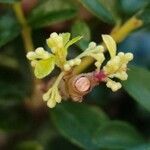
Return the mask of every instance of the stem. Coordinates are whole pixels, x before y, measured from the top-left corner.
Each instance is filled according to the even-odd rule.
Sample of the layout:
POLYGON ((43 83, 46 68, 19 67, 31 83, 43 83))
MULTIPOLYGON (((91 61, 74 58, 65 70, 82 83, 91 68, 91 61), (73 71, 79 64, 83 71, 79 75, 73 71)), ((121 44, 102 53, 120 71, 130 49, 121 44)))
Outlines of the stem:
POLYGON ((25 48, 27 52, 30 51, 34 50, 34 48, 32 38, 30 25, 29 27, 28 24, 23 12, 21 5, 21 2, 17 2, 13 4, 13 9, 18 20, 22 27, 22 36, 25 48))
MULTIPOLYGON (((121 42, 123 40, 134 30, 140 27, 141 25, 142 27, 143 22, 135 17, 132 17, 119 28, 116 31, 112 30, 113 32, 110 33, 110 34, 116 42, 117 43, 121 42)), ((78 74, 84 70, 95 61, 94 60, 92 57, 85 57, 82 61, 82 63, 78 66, 76 66, 73 70, 73 74, 78 74)))

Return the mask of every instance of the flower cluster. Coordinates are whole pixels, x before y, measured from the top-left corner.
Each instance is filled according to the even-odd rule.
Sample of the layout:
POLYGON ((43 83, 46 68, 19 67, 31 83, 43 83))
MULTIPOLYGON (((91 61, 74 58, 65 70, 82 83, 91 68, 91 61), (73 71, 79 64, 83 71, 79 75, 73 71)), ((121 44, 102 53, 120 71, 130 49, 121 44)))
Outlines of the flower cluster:
POLYGON ((127 53, 119 52, 117 56, 116 53, 116 44, 112 37, 108 35, 102 35, 103 40, 106 46, 106 47, 110 54, 110 59, 102 69, 102 65, 104 62, 105 58, 104 53, 105 49, 103 45, 98 45, 97 46, 95 42, 90 42, 87 49, 84 50, 81 54, 74 58, 70 60, 67 60, 68 48, 70 46, 82 38, 83 37, 79 36, 70 40, 70 33, 61 33, 63 34, 52 33, 48 39, 47 40, 47 44, 50 49, 51 49, 51 53, 47 51, 45 51, 42 47, 38 48, 34 51, 30 52, 27 54, 27 58, 31 61, 31 65, 35 68, 34 72, 36 77, 39 78, 43 78, 51 73, 56 65, 57 66, 61 69, 61 72, 57 78, 54 83, 50 88, 43 96, 44 101, 47 101, 47 105, 51 108, 55 107, 56 103, 60 103, 62 99, 58 88, 61 80, 65 74, 67 72, 71 70, 74 66, 79 65, 82 63, 82 58, 87 56, 89 57, 93 57, 95 61, 96 71, 98 72, 102 72, 105 76, 104 80, 102 81, 106 82, 106 86, 112 89, 112 91, 116 91, 121 88, 121 83, 119 82, 114 81, 113 78, 117 78, 121 80, 127 80, 128 74, 127 76, 126 70, 127 72, 127 63, 133 59, 133 54, 131 53, 127 53))
POLYGON ((127 66, 128 62, 132 60, 133 58, 133 54, 131 53, 127 53, 119 52, 117 56, 116 53, 116 45, 115 41, 111 37, 107 35, 103 35, 103 40, 110 54, 111 58, 103 68, 103 71, 106 76, 105 82, 106 80, 106 86, 112 89, 112 91, 116 91, 122 87, 121 83, 112 80, 113 78, 117 78, 121 80, 127 80, 128 76, 126 72, 127 70, 127 66))

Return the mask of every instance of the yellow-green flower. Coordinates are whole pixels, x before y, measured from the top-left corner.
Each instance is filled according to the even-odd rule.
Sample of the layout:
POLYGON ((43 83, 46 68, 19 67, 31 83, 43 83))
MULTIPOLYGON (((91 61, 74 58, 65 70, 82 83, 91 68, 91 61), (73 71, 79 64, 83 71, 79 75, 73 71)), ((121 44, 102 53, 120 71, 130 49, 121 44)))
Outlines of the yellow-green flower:
POLYGON ((121 80, 127 80, 128 76, 126 72, 127 70, 127 65, 133 58, 133 54, 131 53, 127 53, 119 52, 116 56, 116 44, 112 37, 108 35, 102 35, 103 40, 110 54, 110 56, 111 58, 103 68, 103 71, 104 73, 107 77, 106 82, 107 82, 106 86, 112 89, 112 91, 116 91, 121 88, 121 83, 113 81, 112 79, 115 78, 117 78, 121 80))

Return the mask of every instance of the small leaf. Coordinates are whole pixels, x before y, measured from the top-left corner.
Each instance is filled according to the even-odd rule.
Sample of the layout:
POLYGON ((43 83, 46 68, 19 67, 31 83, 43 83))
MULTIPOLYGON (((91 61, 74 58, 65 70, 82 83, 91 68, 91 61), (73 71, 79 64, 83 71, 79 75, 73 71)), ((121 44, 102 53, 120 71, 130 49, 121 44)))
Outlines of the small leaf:
POLYGON ((11 3, 9 4, 14 3, 19 1, 21 0, 0 0, 0 3, 11 3))
POLYGON ((128 72, 129 77, 128 80, 123 83, 124 88, 134 99, 135 100, 140 104, 146 108, 146 109, 150 111, 150 99, 149 101, 150 95, 150 72, 147 70, 143 68, 137 67, 133 66, 135 67, 130 67, 130 70, 128 72))
POLYGON ((83 36, 83 39, 77 43, 78 46, 83 50, 85 50, 87 48, 89 41, 90 43, 91 38, 91 34, 90 29, 87 24, 83 21, 78 21, 74 23, 71 29, 71 30, 73 37, 75 37, 79 35, 83 36))
POLYGON ((44 0, 38 4, 31 12, 28 17, 28 21, 33 28, 38 28, 50 25, 50 24, 57 23, 61 21, 64 21, 73 18, 76 14, 76 6, 71 2, 67 0, 44 0))
POLYGON ((108 122, 102 126, 97 130, 95 131, 94 140, 95 144, 97 144, 99 148, 117 149, 124 149, 138 144, 143 142, 143 138, 141 136, 135 129, 135 128, 128 124, 124 122, 118 121, 112 121, 108 122))
POLYGON ((62 33, 61 35, 63 39, 63 45, 65 46, 69 40, 71 35, 70 33, 62 33))
POLYGON ((72 39, 66 44, 65 49, 67 49, 72 45, 78 41, 82 38, 82 36, 78 36, 72 39))
POLYGON ((53 71, 55 65, 55 61, 54 57, 50 57, 49 59, 43 60, 39 60, 36 65, 35 67, 35 71, 34 72, 36 77, 40 79, 43 78, 49 74, 53 71))
POLYGON ((19 25, 14 17, 15 16, 13 16, 10 14, 2 14, 4 15, 0 16, 0 47, 6 44, 15 38, 19 35, 20 29, 19 25))
POLYGON ((102 38, 110 54, 111 58, 113 58, 116 54, 116 43, 111 36, 107 35, 102 35, 102 38))
POLYGON ((112 24, 114 24, 116 21, 117 17, 115 15, 114 9, 115 10, 113 7, 113 2, 109 0, 110 1, 106 0, 107 1, 101 0, 79 0, 85 7, 100 19, 105 22, 112 24))
POLYGON ((99 109, 99 108, 81 104, 71 103, 64 103, 60 105, 59 105, 53 110, 51 112, 52 117, 53 121, 60 132, 60 133, 72 142, 87 150, 96 149, 97 149, 97 147, 93 141, 93 134, 95 133, 95 129, 96 129, 109 120, 102 110, 99 109))

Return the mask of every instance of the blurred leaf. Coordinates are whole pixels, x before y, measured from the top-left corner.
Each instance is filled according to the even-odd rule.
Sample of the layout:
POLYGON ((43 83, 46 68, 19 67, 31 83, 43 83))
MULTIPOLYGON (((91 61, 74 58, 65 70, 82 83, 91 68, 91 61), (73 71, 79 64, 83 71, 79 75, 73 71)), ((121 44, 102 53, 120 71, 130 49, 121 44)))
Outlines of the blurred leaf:
POLYGON ((113 3, 115 2, 108 0, 103 1, 105 0, 79 0, 85 7, 100 19, 105 22, 112 24, 114 24, 115 23, 117 18, 116 18, 113 6, 114 5, 113 3))
POLYGON ((32 27, 38 28, 41 27, 47 26, 53 23, 57 23, 58 22, 67 20, 75 16, 76 14, 76 8, 74 4, 67 0, 43 0, 39 5, 35 7, 29 15, 28 20, 32 27))
POLYGON ((6 44, 10 41, 14 39, 16 37, 17 37, 20 31, 20 29, 19 25, 13 16, 9 14, 2 14, 4 15, 0 16, 0 47, 6 44))
POLYGON ((137 15, 137 17, 143 21, 144 22, 144 26, 149 25, 150 25, 150 14, 149 16, 150 12, 150 2, 149 2, 146 7, 143 8, 137 15))
POLYGON ((19 1, 21 0, 0 0, 0 3, 14 3, 19 1))
POLYGON ((54 123, 62 135, 69 139, 71 142, 76 144, 88 150, 89 149, 96 149, 97 147, 93 141, 93 134, 94 134, 96 129, 100 127, 104 122, 108 121, 108 119, 106 115, 99 109, 95 107, 89 106, 84 104, 63 103, 55 108, 55 109, 51 111, 52 115, 52 118, 54 123))
POLYGON ((128 72, 129 77, 128 80, 123 83, 123 85, 125 89, 136 101, 142 105, 148 110, 150 111, 150 99, 149 101, 150 95, 150 72, 147 70, 143 68, 137 67, 130 67, 130 70, 128 72))
POLYGON ((74 23, 71 29, 71 32, 74 38, 75 37, 79 35, 84 37, 83 38, 83 39, 76 44, 83 50, 86 49, 91 39, 91 34, 90 29, 87 24, 83 21, 78 21, 74 23))
POLYGON ((41 145, 40 144, 38 141, 25 141, 23 142, 22 142, 17 145, 15 150, 44 150, 43 146, 41 145))
POLYGON ((126 14, 132 15, 144 7, 145 7, 145 4, 146 6, 149 0, 128 0, 130 1, 126 0, 119 0, 118 2, 118 6, 121 11, 122 12, 126 14))
POLYGON ((40 79, 43 78, 52 72, 54 68, 55 62, 55 60, 53 56, 49 58, 44 60, 39 60, 36 65, 35 67, 35 71, 34 72, 36 77, 40 79))
POLYGON ((0 112, 0 130, 1 130, 7 133, 8 131, 8 133, 13 132, 13 134, 16 130, 18 132, 23 130, 24 132, 31 127, 32 127, 32 120, 30 116, 23 110, 23 106, 22 108, 20 104, 19 106, 15 107, 10 106, 9 108, 9 106, 1 107, 0 112))
POLYGON ((0 90, 1 88, 0 93, 0 104, 1 108, 3 106, 8 106, 18 104, 22 102, 23 99, 24 101, 24 97, 28 95, 28 86, 31 86, 29 85, 30 84, 26 85, 26 81, 23 78, 20 72, 14 70, 3 68, 1 66, 0 71, 0 90))
POLYGON ((118 49, 119 49, 124 52, 128 52, 129 50, 134 54, 134 58, 131 62, 131 64, 132 64, 145 67, 150 68, 150 41, 149 43, 150 39, 150 35, 148 31, 140 30, 138 31, 137 31, 128 36, 121 44, 120 42, 118 49))
POLYGON ((95 144, 98 145, 99 148, 103 148, 118 149, 130 147, 134 145, 136 145, 143 142, 143 138, 141 136, 133 127, 128 124, 124 122, 118 121, 110 121, 102 126, 97 130, 95 131, 94 140, 95 144))
POLYGON ((150 143, 144 143, 146 144, 141 144, 131 148, 125 149, 128 150, 149 150, 150 146, 150 143))

